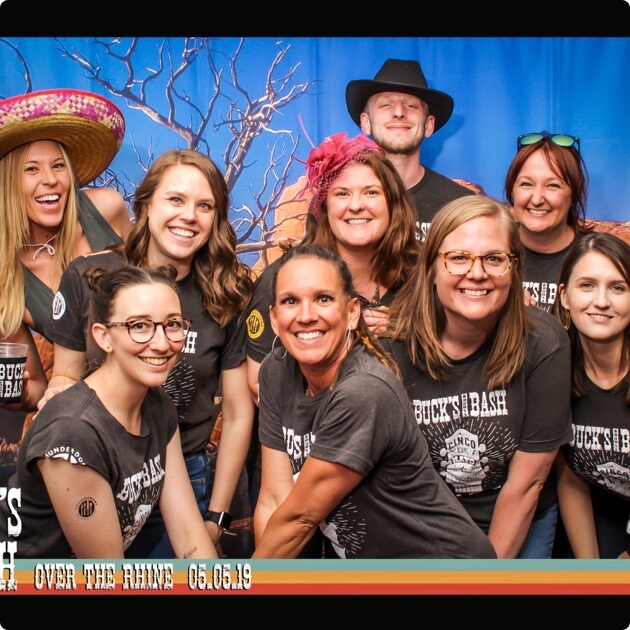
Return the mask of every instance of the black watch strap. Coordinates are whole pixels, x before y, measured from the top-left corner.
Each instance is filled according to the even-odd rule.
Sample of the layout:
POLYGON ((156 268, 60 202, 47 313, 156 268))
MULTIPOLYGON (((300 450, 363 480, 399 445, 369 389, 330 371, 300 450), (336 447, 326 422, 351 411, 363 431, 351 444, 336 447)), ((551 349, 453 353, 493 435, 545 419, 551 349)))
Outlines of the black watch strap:
POLYGON ((221 512, 211 511, 207 511, 204 517, 204 521, 210 521, 216 523, 223 529, 228 530, 232 522, 232 515, 225 511, 221 512))

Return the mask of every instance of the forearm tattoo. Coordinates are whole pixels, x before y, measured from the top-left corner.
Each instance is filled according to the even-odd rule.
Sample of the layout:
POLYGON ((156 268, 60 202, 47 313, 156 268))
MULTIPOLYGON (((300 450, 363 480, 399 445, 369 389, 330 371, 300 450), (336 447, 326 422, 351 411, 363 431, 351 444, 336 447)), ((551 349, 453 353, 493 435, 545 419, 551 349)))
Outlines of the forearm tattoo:
POLYGON ((183 559, 187 559, 192 558, 193 554, 197 551, 197 547, 194 547, 191 549, 183 555, 183 559))

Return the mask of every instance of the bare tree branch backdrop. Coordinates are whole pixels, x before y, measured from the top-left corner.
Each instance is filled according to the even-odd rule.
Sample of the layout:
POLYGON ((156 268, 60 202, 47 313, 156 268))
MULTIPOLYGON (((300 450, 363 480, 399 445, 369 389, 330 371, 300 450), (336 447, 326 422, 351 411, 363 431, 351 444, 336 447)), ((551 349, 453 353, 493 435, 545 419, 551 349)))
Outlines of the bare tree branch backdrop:
MULTIPOLYGON (((198 150, 211 156, 222 168, 232 200, 234 189, 244 174, 249 174, 243 189, 249 190, 249 198, 230 208, 231 221, 237 234, 239 254, 258 254, 249 261, 260 260, 266 265, 265 250, 276 246, 274 235, 278 227, 275 212, 288 185, 291 167, 299 141, 291 129, 282 128, 277 122, 283 109, 307 93, 315 81, 297 82, 294 75, 300 63, 290 66, 285 61, 290 46, 278 42, 275 56, 268 61, 266 75, 262 88, 246 85, 240 65, 245 39, 241 38, 229 56, 213 50, 213 40, 209 38, 168 38, 156 44, 153 59, 141 58, 138 48, 140 38, 90 39, 90 55, 61 38, 55 38, 58 53, 80 67, 84 76, 103 88, 105 95, 122 98, 130 109, 136 110, 146 116, 146 125, 158 125, 171 131, 182 139, 178 146, 198 150), (250 157, 253 144, 267 142, 268 161, 263 169, 251 169, 254 160, 250 157), (198 86, 201 81, 208 98, 202 102, 190 93, 190 86, 198 86), (214 157, 224 145, 222 158, 214 157)), ((93 184, 116 188, 131 207, 132 197, 141 177, 127 177, 109 167, 93 184)), ((134 129, 127 129, 140 171, 145 172, 159 152, 153 144, 141 150, 134 138, 134 129)), ((0 39, 18 58, 23 67, 24 93, 33 89, 28 64, 16 46, 6 39, 0 39)))

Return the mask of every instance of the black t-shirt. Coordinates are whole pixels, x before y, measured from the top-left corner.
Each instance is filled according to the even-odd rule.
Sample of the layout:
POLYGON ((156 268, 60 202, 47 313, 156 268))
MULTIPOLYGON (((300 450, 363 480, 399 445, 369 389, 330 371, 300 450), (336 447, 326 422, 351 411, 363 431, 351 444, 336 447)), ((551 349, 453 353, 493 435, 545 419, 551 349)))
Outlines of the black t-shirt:
MULTIPOLYGON (((142 422, 140 435, 132 435, 109 413, 96 394, 84 381, 80 381, 53 398, 44 406, 28 429, 19 448, 16 473, 9 482, 10 488, 21 488, 21 506, 17 509, 23 527, 16 538, 18 558, 72 558, 73 553, 58 520, 37 465, 37 460, 44 457, 62 458, 76 465, 88 466, 106 479, 112 488, 125 549, 130 545, 159 499, 165 474, 166 448, 177 428, 177 415, 173 403, 162 388, 150 388, 142 404, 141 413, 142 422)), ((0 539, 7 540, 8 506, 5 500, 0 505, 0 539)))
POLYGON ((528 290, 536 300, 539 307, 549 311, 553 305, 557 294, 559 279, 562 265, 571 245, 560 251, 552 253, 540 253, 528 248, 523 245, 521 249, 521 261, 523 273, 523 288, 528 290))
POLYGON ((305 396, 305 381, 297 362, 289 355, 279 362, 270 355, 263 360, 260 370, 260 441, 264 446, 287 453, 296 480, 308 456, 344 465, 361 474, 363 479, 356 488, 339 503, 319 526, 341 558, 492 558, 496 556, 488 539, 472 521, 431 465, 426 442, 418 430, 402 383, 394 374, 361 346, 356 346, 344 363, 337 383, 332 391, 327 388, 314 397, 305 396))
MULTIPOLYGON (((245 330, 236 317, 224 329, 213 319, 203 305, 201 291, 193 275, 189 275, 177 282, 179 290, 183 316, 192 320, 193 324, 179 358, 163 387, 170 395, 178 410, 183 453, 187 454, 203 450, 208 443, 211 432, 215 409, 214 397, 218 389, 221 370, 236 368, 245 360, 245 330)), ((119 268, 124 264, 121 252, 106 252, 75 258, 63 274, 53 305, 53 315, 46 326, 46 335, 52 341, 66 348, 81 352, 86 352, 86 339, 87 309, 91 292, 82 273, 86 268, 97 267, 109 270, 119 268)))
MULTIPOLYGON (((557 319, 542 309, 530 307, 530 314, 536 327, 527 340, 527 356, 524 366, 507 386, 489 391, 482 374, 490 353, 492 337, 471 355, 461 360, 452 360, 452 365, 446 368, 446 378, 439 383, 411 363, 404 342, 383 339, 384 345, 390 349, 400 368, 418 425, 426 437, 434 467, 446 481, 480 527, 487 533, 498 494, 506 479, 511 458, 517 450, 528 452, 547 452, 567 443, 571 437, 570 400, 570 348, 568 335, 557 319)), ((546 510, 550 505, 541 505, 542 494, 537 511, 546 510)))
POLYGON ((412 201, 416 214, 417 235, 420 240, 424 241, 431 222, 436 213, 444 204, 458 198, 476 193, 470 189, 424 166, 425 173, 422 179, 407 191, 412 201))
POLYGON ((624 401, 624 393, 620 385, 608 390, 601 389, 585 375, 586 394, 581 397, 574 397, 572 403, 573 440, 562 447, 564 457, 571 469, 592 486, 626 501, 626 509, 630 508, 630 408, 624 401))

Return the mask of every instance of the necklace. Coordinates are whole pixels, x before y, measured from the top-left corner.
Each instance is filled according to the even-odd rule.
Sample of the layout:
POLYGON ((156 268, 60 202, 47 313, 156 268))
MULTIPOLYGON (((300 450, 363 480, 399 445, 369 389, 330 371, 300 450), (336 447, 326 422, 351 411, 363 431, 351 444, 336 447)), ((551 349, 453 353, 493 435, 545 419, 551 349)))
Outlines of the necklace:
POLYGON ((51 256, 55 255, 56 251, 54 247, 51 242, 56 238, 57 234, 55 234, 44 243, 36 244, 25 244, 24 247, 35 247, 37 248, 33 256, 33 260, 37 259, 42 251, 46 249, 51 256))
POLYGON ((377 282, 375 292, 370 303, 378 306, 380 302, 380 290, 379 285, 377 282))
POLYGON ((375 291, 373 297, 369 300, 361 295, 358 295, 359 301, 361 303, 362 309, 369 309, 378 307, 380 304, 380 288, 377 282, 375 291))

